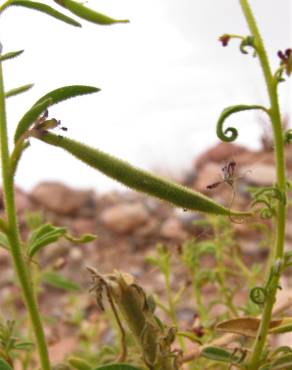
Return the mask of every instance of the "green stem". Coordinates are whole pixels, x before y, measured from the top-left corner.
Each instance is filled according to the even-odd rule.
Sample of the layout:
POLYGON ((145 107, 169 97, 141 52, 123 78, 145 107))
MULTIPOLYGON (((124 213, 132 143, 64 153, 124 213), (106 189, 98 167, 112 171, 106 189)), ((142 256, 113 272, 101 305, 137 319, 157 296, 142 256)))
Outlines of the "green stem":
POLYGON ((50 366, 46 342, 39 312, 32 286, 22 253, 15 207, 14 188, 14 181, 11 169, 8 144, 7 128, 5 106, 5 96, 3 82, 2 65, 0 62, 0 138, 3 191, 3 196, 7 217, 8 231, 7 235, 11 246, 11 253, 14 264, 14 267, 19 280, 25 303, 29 313, 36 340, 39 353, 40 362, 43 370, 50 370, 50 366))
MULTIPOLYGON (((276 180, 278 188, 286 199, 286 179, 285 168, 284 145, 280 111, 279 106, 277 92, 277 82, 273 77, 264 45, 255 20, 248 2, 248 0, 239 0, 244 14, 250 30, 255 39, 255 44, 258 54, 259 59, 264 76, 268 92, 270 103, 270 116, 272 124, 274 138, 276 173, 276 180)), ((272 309, 276 299, 277 288, 279 280, 279 276, 274 276, 273 287, 269 293, 263 311, 261 323, 258 332, 251 355, 248 370, 254 370, 258 369, 260 360, 266 341, 272 313, 272 309)), ((276 234, 274 246, 271 252, 272 256, 270 264, 270 270, 276 259, 283 259, 285 234, 286 214, 286 205, 280 200, 278 200, 277 211, 276 230, 276 234)))
MULTIPOLYGON (((169 313, 171 319, 175 327, 178 329, 178 324, 177 320, 176 315, 175 305, 173 297, 172 292, 170 281, 170 272, 168 271, 169 272, 165 272, 165 279, 166 293, 168 301, 169 313)), ((184 341, 181 336, 178 336, 178 340, 180 344, 182 350, 185 351, 186 348, 185 347, 184 341)))

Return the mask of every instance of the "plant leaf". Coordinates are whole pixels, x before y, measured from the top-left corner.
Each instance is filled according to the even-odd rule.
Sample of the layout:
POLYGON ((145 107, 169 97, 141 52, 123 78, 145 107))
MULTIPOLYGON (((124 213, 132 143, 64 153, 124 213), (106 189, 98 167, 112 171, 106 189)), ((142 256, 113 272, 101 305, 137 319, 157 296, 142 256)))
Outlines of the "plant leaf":
POLYGON ((19 122, 16 129, 14 137, 15 144, 22 135, 26 133, 26 132, 30 127, 37 119, 47 108, 51 103, 51 99, 48 99, 38 104, 33 106, 30 110, 26 112, 19 122))
POLYGON ((231 115, 238 112, 242 111, 259 109, 264 111, 269 114, 267 109, 265 107, 258 105, 235 105, 224 109, 221 114, 217 122, 217 136, 223 141, 227 142, 231 142, 235 140, 237 138, 238 134, 237 130, 233 127, 229 127, 223 131, 223 125, 226 119, 231 115))
POLYGON ((40 237, 37 238, 33 243, 28 246, 27 255, 31 258, 41 249, 50 244, 57 241, 60 237, 64 236, 66 232, 66 228, 56 227, 52 226, 52 230, 44 234, 40 237))
POLYGON ((237 356, 235 356, 231 353, 220 347, 211 346, 203 349, 201 354, 204 357, 215 361, 224 362, 230 363, 235 362, 239 362, 240 358, 237 356))
MULTIPOLYGON (((242 317, 224 321, 220 323, 216 326, 216 329, 223 332, 233 333, 243 335, 247 337, 256 337, 259 326, 261 320, 257 318, 253 317, 242 317)), ((278 328, 284 321, 284 319, 280 319, 278 320, 271 320, 269 327, 269 333, 273 333, 274 328, 278 328)))
POLYGON ((94 370, 141 370, 140 368, 132 366, 132 365, 121 363, 113 363, 115 364, 103 365, 93 369, 94 370))
POLYGON ((65 100, 78 96, 94 93, 98 92, 101 90, 100 89, 92 86, 82 85, 68 85, 70 86, 65 86, 51 91, 39 99, 34 105, 40 104, 42 102, 48 99, 52 100, 50 105, 53 105, 65 100))
POLYGON ((174 205, 189 210, 216 214, 237 216, 241 217, 253 215, 249 212, 238 212, 230 210, 217 203, 200 193, 157 176, 137 168, 124 161, 99 150, 92 148, 81 143, 64 137, 59 137, 47 131, 45 135, 41 135, 38 139, 50 144, 64 149, 80 160, 110 177, 135 190, 143 192, 169 202, 174 205))
POLYGON ((92 370, 92 366, 86 361, 80 358, 75 357, 71 357, 68 359, 68 363, 75 369, 80 370, 92 370))
POLYGON ((38 100, 22 118, 19 122, 15 133, 14 140, 15 142, 26 132, 39 116, 42 113, 50 106, 51 106, 67 99, 82 95, 93 93, 100 91, 100 89, 95 87, 82 85, 72 85, 63 87, 53 90, 46 94, 38 100))
POLYGON ((54 0, 55 2, 64 7, 74 14, 83 19, 90 22, 101 25, 111 25, 117 23, 129 23, 129 20, 117 20, 100 13, 93 10, 89 8, 84 6, 83 4, 76 2, 72 0, 54 0))
POLYGON ((6 234, 2 232, 0 232, 0 246, 1 246, 6 249, 9 250, 10 250, 10 246, 9 241, 6 234))
POLYGON ((80 286, 76 283, 75 283, 61 275, 55 272, 51 271, 47 271, 42 273, 42 280, 43 282, 56 288, 64 290, 70 292, 76 292, 80 290, 80 286))
POLYGON ((33 84, 28 84, 10 90, 5 93, 5 96, 6 98, 20 94, 27 91, 33 87, 35 85, 33 84))
POLYGON ((25 0, 14 0, 8 5, 20 6, 39 11, 53 17, 66 23, 77 27, 81 27, 81 24, 75 20, 47 5, 42 3, 33 1, 25 0))
POLYGON ((13 370, 12 368, 7 362, 0 358, 0 370, 13 370))
POLYGON ((96 239, 97 236, 92 234, 84 234, 77 238, 72 236, 68 234, 65 234, 64 236, 65 238, 73 243, 78 244, 84 244, 92 241, 96 239))
POLYGON ((19 51, 14 51, 6 53, 7 54, 0 55, 0 62, 14 58, 20 55, 25 51, 23 50, 17 50, 19 51))
POLYGON ((271 370, 283 370, 283 369, 287 370, 291 370, 292 368, 292 354, 287 354, 273 361, 271 365, 271 370))

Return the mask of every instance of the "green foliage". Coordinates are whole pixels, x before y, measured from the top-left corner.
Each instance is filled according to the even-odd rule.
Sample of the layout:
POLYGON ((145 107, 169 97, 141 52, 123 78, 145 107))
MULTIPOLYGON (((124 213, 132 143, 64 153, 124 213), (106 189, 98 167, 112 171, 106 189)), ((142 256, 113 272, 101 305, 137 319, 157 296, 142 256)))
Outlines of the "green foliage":
POLYGON ((49 107, 63 101, 77 96, 94 93, 100 91, 100 89, 90 86, 74 85, 72 86, 67 86, 56 89, 48 93, 35 102, 35 103, 30 110, 26 112, 19 122, 15 132, 14 140, 16 144, 17 140, 18 141, 36 121, 39 116, 49 107))
POLYGON ((72 0, 54 0, 55 2, 64 7, 74 14, 83 19, 90 22, 100 25, 110 25, 118 23, 127 23, 130 21, 128 20, 117 20, 100 13, 93 10, 87 7, 86 7, 82 4, 72 0))
POLYGON ((12 368, 7 362, 0 358, 0 370, 13 370, 12 368))
MULTIPOLYGON (((225 120, 233 114, 250 110, 262 110, 269 116, 274 137, 276 180, 273 186, 251 189, 253 199, 250 210, 239 212, 226 208, 200 193, 137 168, 120 159, 76 141, 50 132, 61 123, 54 118, 48 118, 48 107, 70 98, 97 92, 98 88, 81 85, 65 86, 49 92, 36 101, 20 120, 14 134, 14 147, 11 153, 8 144, 6 109, 6 99, 29 90, 33 85, 24 85, 5 92, 3 80, 2 63, 22 54, 23 50, 3 53, 0 43, 0 149, 2 172, 3 196, 6 216, 0 219, 0 245, 10 254, 29 316, 39 357, 39 365, 42 370, 60 369, 95 370, 139 370, 138 366, 153 370, 178 370, 186 362, 194 360, 190 366, 191 370, 233 367, 246 370, 271 370, 292 368, 291 347, 283 346, 272 350, 266 346, 268 335, 278 335, 292 331, 292 318, 286 317, 278 319, 272 315, 281 276, 292 264, 292 252, 284 252, 286 213, 291 201, 287 195, 292 183, 286 176, 284 146, 292 142, 292 129, 283 130, 277 91, 279 83, 284 81, 284 75, 290 76, 292 68, 292 49, 278 51, 279 67, 273 74, 254 16, 247 0, 239 0, 244 15, 251 35, 245 36, 224 33, 219 39, 225 47, 231 39, 239 39, 239 50, 245 55, 251 47, 253 54, 259 60, 265 80, 269 99, 269 108, 254 104, 249 105, 239 104, 224 109, 217 122, 217 135, 222 141, 231 142, 237 138, 239 132, 233 127, 223 128, 225 120), (105 300, 112 311, 120 337, 118 348, 103 346, 95 354, 91 348, 85 357, 71 356, 66 363, 51 366, 40 313, 36 298, 40 283, 45 283, 71 294, 80 291, 80 286, 50 268, 40 268, 36 259, 41 251, 62 238, 74 244, 84 244, 95 239, 94 235, 71 236, 67 228, 44 223, 39 215, 29 215, 30 234, 25 240, 20 236, 14 196, 14 176, 23 152, 28 148, 31 137, 50 145, 61 148, 93 168, 133 189, 166 201, 181 209, 204 213, 207 217, 196 222, 196 226, 208 231, 207 237, 188 240, 180 248, 179 257, 187 271, 189 281, 175 290, 172 289, 173 273, 172 266, 174 255, 166 245, 159 244, 155 255, 147 258, 148 263, 157 268, 164 278, 166 295, 165 299, 148 295, 129 274, 116 271, 110 275, 103 275, 89 267, 93 282, 91 289, 100 310, 105 311, 105 300), (268 246, 270 250, 265 277, 258 282, 263 269, 255 264, 250 269, 245 265, 231 223, 237 215, 244 221, 247 217, 258 215, 263 219, 269 219, 273 226, 270 231, 268 224, 255 222, 252 226, 263 232, 264 236, 258 247, 268 246), (180 330, 177 309, 184 297, 192 291, 197 315, 191 330, 180 330), (223 333, 252 338, 243 346, 241 341, 233 351, 223 348, 230 343, 223 333), (250 292, 247 301, 239 306, 235 300, 237 290, 243 287, 250 292), (215 288, 213 300, 205 302, 203 294, 205 288, 210 285, 215 288), (186 339, 199 346, 194 354, 186 353, 186 339), (212 310, 217 303, 225 308, 215 319, 212 315, 212 310), (171 326, 165 323, 156 315, 160 308, 170 320, 171 326), (212 267, 204 264, 206 259, 212 262, 212 267), (217 333, 224 335, 217 339, 217 333), (239 317, 243 313, 248 316, 239 317)), ((2 321, 0 325, 0 370, 13 370, 14 361, 20 359, 23 369, 28 369, 34 356, 22 356, 32 349, 33 343, 23 339, 16 333, 14 321, 2 321)), ((127 19, 113 19, 73 0, 55 0, 56 3, 81 19, 100 25, 128 23, 127 19)), ((0 16, 9 7, 17 6, 35 10, 77 27, 81 26, 79 22, 44 3, 27 0, 7 0, 0 7, 0 16)), ((84 317, 79 311, 70 322, 80 326, 84 317)), ((88 350, 94 335, 87 330, 86 340, 88 350)))
POLYGON ((51 7, 43 3, 33 1, 25 0, 12 0, 9 5, 12 6, 19 6, 27 8, 41 12, 53 17, 66 23, 77 27, 81 27, 80 23, 69 17, 64 14, 63 14, 51 7))
POLYGON ((139 368, 126 364, 119 363, 115 363, 115 364, 106 365, 104 366, 100 366, 94 369, 95 370, 140 370, 139 368))
POLYGON ((0 56, 0 62, 2 62, 6 60, 12 59, 20 55, 25 51, 23 50, 19 50, 17 51, 9 52, 0 56))
POLYGON ((31 89, 34 85, 32 84, 28 84, 10 90, 5 93, 5 96, 6 98, 18 95, 27 91, 31 89))
POLYGON ((76 292, 80 291, 80 286, 76 283, 75 283, 56 272, 52 271, 46 271, 41 274, 41 278, 43 282, 55 288, 63 290, 69 292, 76 292))

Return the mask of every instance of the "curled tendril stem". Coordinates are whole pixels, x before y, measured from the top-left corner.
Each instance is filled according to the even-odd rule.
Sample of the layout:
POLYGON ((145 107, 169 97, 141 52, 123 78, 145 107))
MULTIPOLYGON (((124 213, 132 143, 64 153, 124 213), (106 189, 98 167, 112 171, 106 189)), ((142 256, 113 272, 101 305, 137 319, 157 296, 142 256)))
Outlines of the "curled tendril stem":
POLYGON ((274 208, 267 199, 263 198, 259 198, 259 199, 254 200, 251 205, 251 207, 254 207, 259 204, 263 204, 266 206, 262 208, 259 210, 260 214, 263 219, 267 219, 272 218, 275 214, 275 210, 274 208))
POLYGON ((261 287, 255 287, 251 289, 250 294, 250 298, 254 303, 258 305, 262 305, 265 303, 267 295, 267 291, 265 288, 261 287))
POLYGON ((270 113, 269 109, 265 108, 264 106, 258 105, 236 105, 225 108, 224 110, 223 110, 217 122, 217 126, 216 131, 217 131, 217 135, 222 141, 227 142, 231 142, 237 139, 238 133, 237 129, 233 127, 229 127, 225 130, 223 129, 223 125, 226 119, 231 115, 235 113, 237 113, 241 111, 252 110, 261 110, 268 114, 270 117, 270 113))
MULTIPOLYGON (((275 186, 272 186, 270 187, 263 188, 254 193, 255 200, 256 199, 264 199, 260 197, 264 195, 264 196, 271 197, 277 199, 283 203, 283 205, 285 205, 287 200, 285 194, 283 194, 279 188, 275 186)), ((268 201, 267 199, 266 201, 268 201)))

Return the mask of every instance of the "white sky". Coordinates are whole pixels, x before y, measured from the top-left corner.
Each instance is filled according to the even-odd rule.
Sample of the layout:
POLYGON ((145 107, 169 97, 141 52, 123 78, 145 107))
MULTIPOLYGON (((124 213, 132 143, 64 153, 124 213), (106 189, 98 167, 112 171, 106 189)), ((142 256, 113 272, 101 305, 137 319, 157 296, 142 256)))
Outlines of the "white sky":
MULTIPOLYGON (((120 157, 138 166, 149 169, 159 169, 171 174, 190 167, 195 156, 217 141, 215 130, 216 120, 224 107, 235 104, 267 103, 267 97, 257 59, 239 52, 236 39, 225 49, 217 40, 222 33, 249 34, 239 6, 239 0, 90 0, 87 5, 116 18, 129 18, 132 23, 105 27, 97 26, 81 20, 82 29, 72 27, 49 17, 23 8, 10 8, 2 15, 0 29, 4 52, 25 48, 25 53, 20 57, 4 64, 6 90, 27 83, 36 83, 31 91, 8 100, 8 115, 11 137, 20 117, 40 96, 55 88, 72 84, 86 84, 100 87, 102 91, 93 95, 73 99, 53 107, 50 111, 50 116, 59 119, 69 130, 66 135, 120 157)), ((98 191, 117 187, 116 183, 91 169, 60 150, 33 140, 20 165, 16 180, 21 187, 29 189, 41 180, 59 180, 76 187, 92 187, 98 191)), ((274 0, 250 0, 257 18, 274 68, 278 62, 276 52, 291 47, 291 0, 281 0, 281 9, 274 0)), ((225 124, 235 125, 239 131, 239 143, 244 143, 252 147, 257 147, 261 127, 257 122, 257 114, 248 112, 234 116, 225 124)), ((283 112, 288 113, 291 106, 291 81, 281 85, 280 92, 283 112)))

